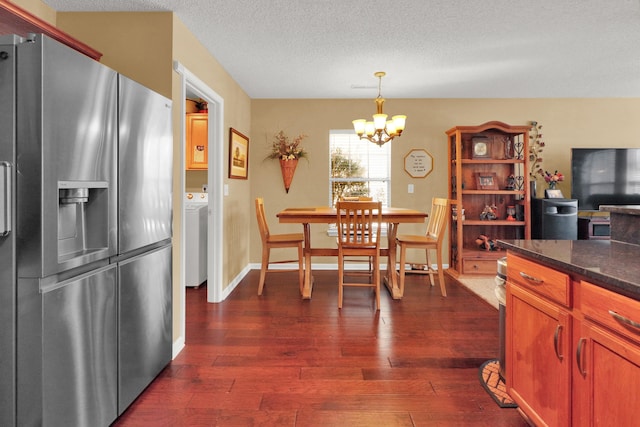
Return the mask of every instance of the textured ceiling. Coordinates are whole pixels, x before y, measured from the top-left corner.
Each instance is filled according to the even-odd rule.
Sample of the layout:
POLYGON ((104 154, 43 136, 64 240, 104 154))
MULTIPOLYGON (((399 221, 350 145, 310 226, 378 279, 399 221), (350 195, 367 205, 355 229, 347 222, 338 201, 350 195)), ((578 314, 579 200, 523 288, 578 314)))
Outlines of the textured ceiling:
POLYGON ((387 76, 382 81, 382 95, 388 98, 493 98, 640 97, 640 0, 253 0, 43 0, 57 11, 173 11, 252 98, 374 98, 377 94, 377 79, 372 75, 376 71, 387 71, 387 76))

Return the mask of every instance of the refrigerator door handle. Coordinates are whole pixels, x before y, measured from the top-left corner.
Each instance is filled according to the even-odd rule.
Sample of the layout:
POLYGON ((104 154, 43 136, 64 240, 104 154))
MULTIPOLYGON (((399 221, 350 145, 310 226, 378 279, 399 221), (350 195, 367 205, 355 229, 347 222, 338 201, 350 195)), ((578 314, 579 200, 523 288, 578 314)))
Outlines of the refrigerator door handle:
POLYGON ((2 160, 0 163, 0 236, 7 236, 11 231, 12 194, 11 169, 11 163, 2 160))

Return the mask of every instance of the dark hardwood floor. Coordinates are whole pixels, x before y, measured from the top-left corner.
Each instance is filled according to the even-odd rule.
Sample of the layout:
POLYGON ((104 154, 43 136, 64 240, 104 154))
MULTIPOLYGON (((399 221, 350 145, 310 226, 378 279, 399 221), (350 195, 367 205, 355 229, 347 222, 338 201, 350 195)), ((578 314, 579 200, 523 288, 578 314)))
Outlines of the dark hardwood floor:
POLYGON ((187 316, 186 347, 117 421, 114 426, 489 426, 527 426, 516 409, 501 409, 492 399, 479 382, 479 365, 498 355, 498 311, 447 276, 448 297, 442 297, 438 286, 430 287, 426 276, 408 275, 404 298, 394 302, 385 288, 381 290, 381 311, 375 312, 373 295, 369 289, 347 288, 345 292, 343 309, 337 309, 337 271, 316 271, 312 300, 300 300, 295 273, 280 273, 268 276, 263 297, 257 297, 258 270, 250 272, 228 299, 219 304, 206 304, 206 288, 187 289, 187 316))

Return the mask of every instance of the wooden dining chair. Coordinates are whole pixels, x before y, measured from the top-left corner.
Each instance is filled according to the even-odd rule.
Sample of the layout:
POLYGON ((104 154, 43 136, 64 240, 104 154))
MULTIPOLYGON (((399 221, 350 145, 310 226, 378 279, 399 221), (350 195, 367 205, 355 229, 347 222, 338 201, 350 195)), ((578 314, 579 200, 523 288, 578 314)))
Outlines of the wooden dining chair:
POLYGON ((446 289, 443 271, 443 238, 445 234, 450 205, 450 200, 445 198, 433 198, 431 211, 429 215, 429 221, 425 235, 411 235, 401 234, 396 236, 396 243, 399 247, 399 285, 402 294, 404 290, 406 258, 407 249, 424 249, 426 254, 426 270, 412 270, 411 273, 425 274, 429 274, 431 286, 434 286, 434 275, 437 273, 442 296, 446 296, 446 289), (430 250, 435 250, 437 262, 437 270, 432 269, 431 259, 429 253, 430 250))
MULTIPOLYGON (((349 272, 348 274, 354 276, 361 276, 363 275, 372 277, 373 272, 372 265, 373 261, 371 257, 367 257, 367 259, 363 259, 359 257, 349 258, 349 263, 357 263, 368 262, 368 269, 365 271, 361 271, 361 270, 349 272)), ((373 201, 373 197, 367 196, 341 196, 338 201, 373 201)))
POLYGON ((303 233, 275 234, 270 233, 265 213, 263 198, 255 198, 255 204, 258 226, 260 232, 262 243, 262 255, 260 276, 258 290, 258 295, 262 295, 266 274, 271 273, 298 271, 300 293, 302 293, 304 278, 304 270, 303 263, 304 259, 303 252, 303 247, 304 237, 303 233), (270 261, 270 255, 271 250, 276 248, 297 248, 298 257, 297 260, 286 260, 270 261), (298 261, 298 269, 269 269, 270 264, 292 263, 298 261))
POLYGON ((363 201, 338 201, 336 205, 338 234, 338 278, 339 284, 338 307, 342 309, 343 299, 343 291, 345 286, 358 287, 369 287, 375 290, 376 310, 380 310, 380 234, 382 219, 382 211, 381 202, 363 201), (365 256, 371 258, 372 268, 372 273, 367 282, 345 281, 345 258, 350 256, 365 256))

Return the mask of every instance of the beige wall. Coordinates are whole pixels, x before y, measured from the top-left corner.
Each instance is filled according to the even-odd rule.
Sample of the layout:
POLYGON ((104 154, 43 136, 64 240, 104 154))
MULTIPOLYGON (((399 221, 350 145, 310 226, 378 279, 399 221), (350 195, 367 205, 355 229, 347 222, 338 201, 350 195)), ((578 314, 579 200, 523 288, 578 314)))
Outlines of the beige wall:
MULTIPOLYGON (((447 196, 447 156, 445 131, 457 125, 476 125, 495 120, 514 125, 526 125, 533 119, 543 126, 542 132, 546 146, 543 152, 543 168, 550 171, 558 170, 566 175, 566 180, 559 185, 565 196, 570 197, 570 147, 640 147, 640 138, 636 136, 637 118, 640 114, 640 98, 626 99, 387 99, 384 111, 390 114, 407 114, 407 128, 401 137, 392 142, 392 186, 391 203, 396 206, 428 210, 432 196, 447 196), (412 148, 425 148, 434 158, 434 171, 424 179, 414 179, 404 172, 404 157, 412 148), (407 188, 410 183, 415 185, 415 192, 408 195, 407 188)), ((252 100, 250 171, 252 197, 264 196, 266 210, 273 232, 300 232, 300 226, 277 224, 276 212, 286 207, 309 205, 326 205, 329 199, 328 170, 328 135, 330 129, 349 129, 352 119, 373 115, 375 107, 372 100, 252 100), (303 133, 310 135, 303 144, 309 152, 309 161, 300 160, 289 194, 285 193, 277 160, 263 161, 269 151, 271 136, 281 129, 291 136, 303 133)), ((326 226, 312 226, 312 240, 315 245, 335 246, 335 240, 326 236, 326 226)), ((255 221, 251 223, 251 263, 259 262, 261 245, 255 221)), ((402 225, 400 232, 422 232, 419 226, 402 225)), ((327 259, 317 259, 317 263, 334 262, 327 259)), ((538 187, 544 187, 541 180, 538 187)))

